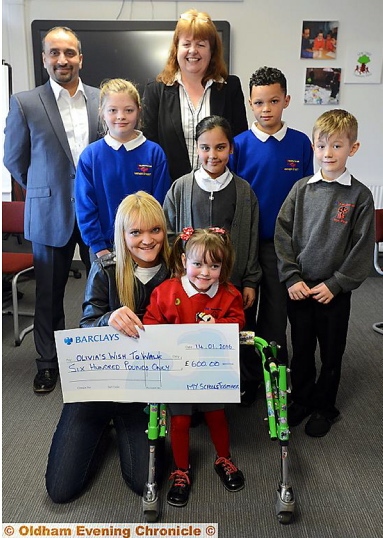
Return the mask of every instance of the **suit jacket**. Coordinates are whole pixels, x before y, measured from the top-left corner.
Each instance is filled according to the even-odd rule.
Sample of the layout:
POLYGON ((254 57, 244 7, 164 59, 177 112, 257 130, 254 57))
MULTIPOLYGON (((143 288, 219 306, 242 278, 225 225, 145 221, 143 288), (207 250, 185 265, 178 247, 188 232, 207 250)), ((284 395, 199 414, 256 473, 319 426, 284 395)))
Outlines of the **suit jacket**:
MULTIPOLYGON (((49 82, 32 90, 16 94, 11 97, 9 114, 6 121, 4 153, 4 164, 16 181, 26 189, 26 196, 24 233, 26 238, 33 242, 56 247, 61 247, 67 244, 73 232, 75 224, 74 183, 75 175, 75 168, 64 126, 61 117, 54 94, 49 82)), ((89 126, 89 142, 95 141, 98 136, 98 119, 99 89, 84 85, 89 126)))
MULTIPOLYGON (((191 166, 182 127, 179 93, 179 85, 176 83, 170 86, 161 82, 151 81, 146 86, 143 98, 143 123, 142 130, 147 138, 156 142, 163 148, 168 159, 170 175, 173 181, 191 171, 191 166)), ((244 97, 239 78, 234 75, 230 75, 222 86, 214 82, 211 87, 210 102, 210 114, 225 117, 231 125, 234 136, 248 129, 244 97)))

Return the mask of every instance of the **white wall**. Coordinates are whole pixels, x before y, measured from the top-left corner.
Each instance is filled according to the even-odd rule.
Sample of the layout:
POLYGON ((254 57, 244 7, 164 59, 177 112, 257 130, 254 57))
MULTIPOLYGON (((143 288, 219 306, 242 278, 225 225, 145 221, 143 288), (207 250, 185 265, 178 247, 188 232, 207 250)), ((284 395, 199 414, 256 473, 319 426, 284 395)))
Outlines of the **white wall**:
MULTIPOLYGON (((216 20, 228 20, 231 25, 232 50, 231 55, 231 71, 241 78, 244 91, 247 99, 249 77, 254 70, 263 65, 279 67, 288 78, 291 103, 284 116, 289 125, 310 134, 314 120, 330 106, 303 105, 305 71, 311 61, 299 59, 302 20, 339 20, 339 40, 336 60, 316 61, 313 65, 319 67, 326 65, 345 68, 348 46, 377 42, 383 51, 383 17, 382 0, 327 0, 313 3, 308 0, 295 0, 288 2, 281 0, 255 0, 208 2, 193 1, 189 3, 152 1, 92 0, 3 0, 3 58, 13 66, 14 92, 34 87, 30 23, 35 19, 73 19, 114 20, 120 14, 119 20, 176 20, 179 14, 192 7, 206 11, 216 20)), ((359 122, 359 137, 362 147, 349 163, 350 171, 367 185, 383 185, 381 156, 383 147, 383 84, 346 84, 342 83, 339 107, 347 109, 356 116, 359 122)), ((249 122, 253 118, 249 112, 249 122)))
POLYGON ((12 197, 12 184, 10 172, 5 167, 3 163, 4 149, 4 135, 5 119, 8 113, 9 107, 9 69, 7 65, 1 65, 1 80, 0 119, 0 154, 1 166, 2 188, 2 201, 10 201, 12 197))

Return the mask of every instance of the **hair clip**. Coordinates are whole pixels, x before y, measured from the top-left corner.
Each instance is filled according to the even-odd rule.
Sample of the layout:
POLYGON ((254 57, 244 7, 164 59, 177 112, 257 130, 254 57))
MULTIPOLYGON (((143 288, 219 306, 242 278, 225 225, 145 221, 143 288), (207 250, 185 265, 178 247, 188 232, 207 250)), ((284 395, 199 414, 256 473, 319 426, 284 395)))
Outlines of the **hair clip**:
POLYGON ((222 235, 225 235, 226 234, 226 230, 222 228, 216 227, 212 227, 208 229, 211 231, 222 235))
POLYGON ((194 229, 191 227, 185 227, 180 235, 180 238, 185 241, 187 241, 191 236, 194 232, 194 229))

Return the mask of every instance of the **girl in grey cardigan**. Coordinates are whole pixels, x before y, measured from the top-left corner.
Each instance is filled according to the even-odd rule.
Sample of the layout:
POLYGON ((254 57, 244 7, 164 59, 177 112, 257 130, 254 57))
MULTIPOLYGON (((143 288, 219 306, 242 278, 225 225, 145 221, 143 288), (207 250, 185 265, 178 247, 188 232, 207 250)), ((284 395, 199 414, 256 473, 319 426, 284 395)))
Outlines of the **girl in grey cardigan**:
POLYGON ((201 165, 198 169, 183 176, 173 183, 165 198, 164 207, 170 238, 182 232, 183 228, 190 226, 194 228, 219 227, 228 231, 235 248, 235 263, 231 281, 242 292, 245 310, 255 302, 255 292, 261 277, 261 271, 258 261, 258 201, 248 182, 231 173, 226 166, 233 146, 230 125, 222 116, 208 116, 198 123, 196 130, 196 138, 201 165))
MULTIPOLYGON (((176 180, 172 185, 165 198, 164 208, 170 239, 187 227, 198 228, 216 227, 223 228, 229 232, 235 249, 235 261, 231 281, 241 291, 246 317, 246 329, 255 330, 255 314, 256 292, 261 276, 261 270, 258 260, 258 222, 259 214, 258 201, 249 183, 229 171, 227 164, 233 149, 233 139, 230 125, 227 120, 219 116, 208 116, 199 122, 196 128, 196 140, 200 167, 176 180)), ((243 405, 250 405, 255 399, 256 392, 262 377, 260 361, 255 357, 255 351, 248 346, 242 346, 240 362, 241 370, 241 388, 243 405)))

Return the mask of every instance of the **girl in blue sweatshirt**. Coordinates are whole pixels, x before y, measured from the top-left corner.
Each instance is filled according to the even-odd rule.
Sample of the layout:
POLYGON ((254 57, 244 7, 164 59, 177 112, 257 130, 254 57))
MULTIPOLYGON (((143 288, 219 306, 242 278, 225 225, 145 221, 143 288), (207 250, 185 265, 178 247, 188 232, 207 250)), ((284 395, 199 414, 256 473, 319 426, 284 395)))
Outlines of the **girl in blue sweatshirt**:
POLYGON ((100 117, 104 125, 106 133, 105 137, 89 145, 81 154, 76 174, 75 186, 77 219, 83 240, 90 248, 91 259, 102 256, 112 250, 114 221, 117 207, 126 196, 142 190, 152 195, 162 204, 170 184, 167 162, 163 151, 159 145, 146 139, 141 131, 137 130, 141 109, 140 96, 135 86, 129 81, 122 79, 112 79, 101 84, 100 101, 100 117))

